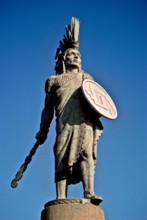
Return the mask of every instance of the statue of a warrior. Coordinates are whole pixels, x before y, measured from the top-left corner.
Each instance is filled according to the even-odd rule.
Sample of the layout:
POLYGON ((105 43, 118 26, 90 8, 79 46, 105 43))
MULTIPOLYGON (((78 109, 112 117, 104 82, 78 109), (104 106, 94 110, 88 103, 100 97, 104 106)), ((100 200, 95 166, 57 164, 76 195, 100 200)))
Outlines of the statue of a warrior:
POLYGON ((81 56, 79 50, 79 43, 78 39, 79 31, 79 20, 75 18, 72 18, 71 23, 66 29, 66 33, 57 50, 56 57, 56 67, 55 65, 56 74, 49 77, 45 84, 45 90, 46 94, 44 108, 42 112, 41 119, 40 129, 36 136, 37 141, 41 144, 46 140, 50 125, 53 118, 54 110, 56 117, 56 138, 54 146, 55 164, 55 181, 56 185, 57 199, 62 199, 67 197, 67 189, 68 185, 78 183, 82 180, 84 192, 84 198, 98 198, 94 192, 94 176, 96 161, 97 143, 103 131, 103 127, 99 119, 101 115, 94 111, 84 97, 81 87, 84 80, 89 79, 93 81, 93 77, 81 69, 81 56))

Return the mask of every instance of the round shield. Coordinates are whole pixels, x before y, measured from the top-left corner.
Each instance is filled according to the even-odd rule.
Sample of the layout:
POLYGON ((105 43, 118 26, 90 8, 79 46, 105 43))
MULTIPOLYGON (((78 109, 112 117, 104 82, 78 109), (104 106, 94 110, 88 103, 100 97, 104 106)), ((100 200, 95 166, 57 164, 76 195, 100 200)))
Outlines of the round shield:
POLYGON ((100 115, 105 117, 109 119, 115 119, 117 116, 117 110, 114 103, 111 98, 105 90, 97 83, 91 80, 87 79, 85 79, 82 84, 82 90, 85 97, 88 102, 94 110, 100 114, 100 115))

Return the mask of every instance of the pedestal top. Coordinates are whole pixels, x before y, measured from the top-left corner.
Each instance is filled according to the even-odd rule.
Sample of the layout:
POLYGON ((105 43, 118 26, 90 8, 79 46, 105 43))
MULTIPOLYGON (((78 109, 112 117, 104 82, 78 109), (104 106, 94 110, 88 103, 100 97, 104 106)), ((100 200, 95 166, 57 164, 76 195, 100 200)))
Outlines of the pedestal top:
POLYGON ((100 198, 89 199, 81 198, 69 198, 54 200, 48 202, 43 206, 46 208, 50 206, 62 204, 75 204, 73 203, 79 204, 77 203, 84 204, 90 204, 97 205, 97 206, 102 202, 102 198, 98 197, 100 198))
POLYGON ((97 198, 98 199, 92 199, 74 198, 69 198, 65 199, 60 199, 47 202, 43 211, 42 212, 41 216, 41 220, 70 220, 68 219, 77 220, 105 220, 104 215, 104 213, 100 205, 99 205, 102 200, 97 198))

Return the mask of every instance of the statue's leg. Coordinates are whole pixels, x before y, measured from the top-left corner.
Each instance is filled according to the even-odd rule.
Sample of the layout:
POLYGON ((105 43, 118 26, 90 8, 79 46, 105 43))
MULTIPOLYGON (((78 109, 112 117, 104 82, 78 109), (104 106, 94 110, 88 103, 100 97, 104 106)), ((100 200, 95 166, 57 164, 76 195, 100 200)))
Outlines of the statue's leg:
POLYGON ((82 159, 80 166, 81 164, 81 169, 82 179, 84 191, 84 196, 85 198, 91 195, 92 196, 94 196, 94 171, 95 167, 93 157, 93 138, 92 131, 88 131, 87 133, 89 134, 89 138, 87 138, 87 140, 85 144, 85 148, 83 152, 83 161, 82 159))
POLYGON ((89 159, 91 158, 87 158, 87 160, 85 160, 85 159, 81 161, 81 165, 82 179, 84 191, 84 197, 87 197, 88 195, 92 195, 93 197, 94 193, 94 165, 92 160, 89 159))
POLYGON ((56 191, 57 199, 62 199, 67 198, 67 181, 65 178, 64 180, 58 181, 56 184, 56 191))

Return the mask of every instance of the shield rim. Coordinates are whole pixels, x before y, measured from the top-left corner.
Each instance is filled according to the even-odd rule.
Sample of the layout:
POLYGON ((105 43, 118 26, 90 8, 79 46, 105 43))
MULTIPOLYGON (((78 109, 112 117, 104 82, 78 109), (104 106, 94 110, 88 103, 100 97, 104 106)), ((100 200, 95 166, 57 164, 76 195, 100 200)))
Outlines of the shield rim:
POLYGON ((112 120, 116 119, 118 116, 118 114, 116 106, 114 103, 114 102, 108 93, 101 85, 94 81, 89 79, 85 79, 82 83, 82 91, 86 100, 87 100, 90 105, 97 113, 106 118, 112 120), (91 82, 95 84, 103 90, 109 98, 113 104, 113 105, 115 109, 116 114, 115 115, 114 117, 109 117, 103 114, 96 109, 91 103, 87 97, 84 90, 84 86, 86 82, 91 82))

